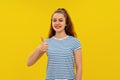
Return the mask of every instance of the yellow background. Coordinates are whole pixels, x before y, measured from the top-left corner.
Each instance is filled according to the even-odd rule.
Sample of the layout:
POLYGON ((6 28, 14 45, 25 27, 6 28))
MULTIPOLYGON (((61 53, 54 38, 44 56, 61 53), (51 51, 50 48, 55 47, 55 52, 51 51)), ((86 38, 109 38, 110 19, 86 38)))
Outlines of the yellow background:
POLYGON ((46 69, 47 59, 46 54, 38 61, 33 66, 29 67, 26 66, 26 62, 28 58, 28 57, 37 46, 41 43, 40 38, 41 37, 47 38, 48 33, 50 25, 50 21, 51 15, 57 8, 62 7, 68 10, 72 20, 75 27, 75 31, 76 31, 78 35, 78 39, 80 40, 82 45, 83 71, 82 79, 85 80, 120 80, 120 26, 120 8, 119 4, 120 4, 117 0, 0 0, 0 80, 45 80, 46 69))

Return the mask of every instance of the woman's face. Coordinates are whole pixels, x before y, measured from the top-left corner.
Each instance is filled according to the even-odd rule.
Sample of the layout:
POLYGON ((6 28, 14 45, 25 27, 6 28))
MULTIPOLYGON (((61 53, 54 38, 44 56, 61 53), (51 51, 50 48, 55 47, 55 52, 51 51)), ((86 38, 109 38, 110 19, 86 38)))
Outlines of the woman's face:
POLYGON ((52 26, 55 31, 56 32, 60 32, 64 31, 66 24, 66 20, 63 14, 59 13, 55 13, 52 18, 52 26))

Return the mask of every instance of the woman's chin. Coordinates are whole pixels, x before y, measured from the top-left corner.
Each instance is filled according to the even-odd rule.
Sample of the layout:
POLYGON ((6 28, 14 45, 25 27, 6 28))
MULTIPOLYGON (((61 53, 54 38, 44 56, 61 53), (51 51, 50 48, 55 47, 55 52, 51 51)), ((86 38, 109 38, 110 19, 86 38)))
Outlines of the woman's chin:
POLYGON ((59 29, 54 28, 55 32, 59 33, 64 31, 64 29, 63 28, 59 28, 59 29))
POLYGON ((64 30, 55 30, 55 32, 59 33, 63 31, 64 30))

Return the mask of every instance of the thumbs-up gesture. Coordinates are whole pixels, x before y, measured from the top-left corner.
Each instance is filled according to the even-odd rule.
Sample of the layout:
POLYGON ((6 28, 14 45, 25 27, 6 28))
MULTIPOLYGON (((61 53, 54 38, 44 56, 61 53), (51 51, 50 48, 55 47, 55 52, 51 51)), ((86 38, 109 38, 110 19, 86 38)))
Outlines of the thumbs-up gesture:
POLYGON ((45 40, 41 37, 41 42, 42 42, 39 47, 39 48, 42 52, 46 52, 46 51, 48 48, 48 43, 43 41, 45 40))

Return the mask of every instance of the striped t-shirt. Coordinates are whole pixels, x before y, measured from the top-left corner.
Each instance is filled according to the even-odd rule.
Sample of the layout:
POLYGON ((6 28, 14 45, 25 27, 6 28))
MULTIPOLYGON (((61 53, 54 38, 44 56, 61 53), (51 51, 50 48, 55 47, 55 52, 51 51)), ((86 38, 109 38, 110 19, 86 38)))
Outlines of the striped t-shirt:
POLYGON ((58 39, 53 36, 53 37, 50 38, 45 40, 45 42, 49 43, 48 44, 48 48, 46 52, 48 57, 47 72, 46 80, 73 80, 75 79, 74 74, 75 76, 74 71, 74 51, 80 48, 81 48, 81 46, 80 41, 76 38, 72 36, 67 36, 61 39, 58 39))

